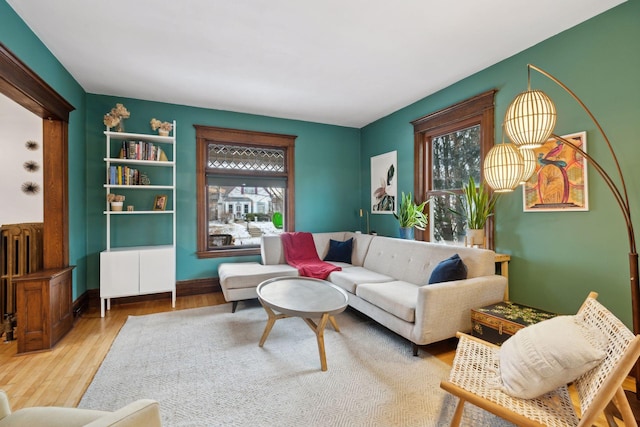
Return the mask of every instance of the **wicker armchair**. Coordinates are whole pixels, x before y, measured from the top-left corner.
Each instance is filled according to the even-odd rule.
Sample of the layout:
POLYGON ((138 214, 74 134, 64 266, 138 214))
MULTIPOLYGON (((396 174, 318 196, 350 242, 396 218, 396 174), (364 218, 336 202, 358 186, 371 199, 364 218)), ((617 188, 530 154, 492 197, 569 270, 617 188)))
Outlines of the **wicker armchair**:
POLYGON ((603 411, 609 425, 616 425, 608 408, 611 401, 617 406, 626 426, 638 426, 622 388, 622 383, 640 355, 640 335, 635 336, 622 322, 596 300, 597 294, 592 292, 579 310, 585 317, 586 322, 596 327, 607 335, 609 340, 605 358, 595 367, 574 381, 580 407, 580 415, 575 411, 566 385, 535 399, 521 399, 512 397, 491 386, 491 379, 498 369, 497 356, 499 347, 465 334, 458 334, 460 339, 450 375, 449 380, 441 382, 441 388, 460 398, 450 426, 459 426, 462 417, 464 402, 469 402, 511 422, 523 426, 591 426, 603 411))

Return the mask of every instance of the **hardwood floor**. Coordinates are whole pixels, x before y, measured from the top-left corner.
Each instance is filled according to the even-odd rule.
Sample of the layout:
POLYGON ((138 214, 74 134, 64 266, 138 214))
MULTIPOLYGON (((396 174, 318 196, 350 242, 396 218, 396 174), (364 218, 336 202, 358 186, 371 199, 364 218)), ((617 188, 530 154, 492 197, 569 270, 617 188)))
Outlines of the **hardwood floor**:
MULTIPOLYGON (((210 293, 208 294, 177 297, 176 308, 172 309, 168 300, 157 300, 135 303, 114 305, 104 318, 101 318, 98 307, 93 308, 76 320, 74 327, 51 351, 22 355, 16 355, 17 345, 16 341, 0 342, 0 388, 6 391, 9 396, 13 410, 34 406, 57 406, 76 407, 123 324, 129 315, 140 315, 214 305, 225 303, 222 293, 210 293)), ((422 348, 446 363, 451 364, 455 355, 456 339, 449 339, 422 348)), ((628 379, 624 387, 630 390, 635 390, 634 381, 628 379)), ((604 420, 596 426, 608 426, 604 420)))
MULTIPOLYGON (((8 343, 0 342, 0 388, 6 391, 9 396, 13 411, 22 407, 39 406, 62 406, 73 407, 77 405, 109 349, 114 339, 129 315, 141 315, 173 310, 169 299, 128 304, 114 305, 104 318, 100 317, 99 307, 93 308, 76 320, 73 329, 50 351, 21 355, 16 355, 17 345, 16 340, 8 343)), ((177 298, 175 310, 185 309, 220 304, 225 302, 221 292, 177 298)))

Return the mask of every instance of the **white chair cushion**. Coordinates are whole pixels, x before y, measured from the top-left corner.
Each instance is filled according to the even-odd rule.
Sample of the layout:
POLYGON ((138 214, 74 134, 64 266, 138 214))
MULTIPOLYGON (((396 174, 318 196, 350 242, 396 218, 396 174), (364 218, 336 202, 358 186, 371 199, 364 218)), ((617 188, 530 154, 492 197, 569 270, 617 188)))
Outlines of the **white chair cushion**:
POLYGON ((503 343, 499 351, 499 373, 502 391, 514 397, 526 399, 535 398, 573 381, 599 364, 606 355, 607 337, 596 328, 585 323, 579 315, 573 316, 560 316, 523 328, 503 343))

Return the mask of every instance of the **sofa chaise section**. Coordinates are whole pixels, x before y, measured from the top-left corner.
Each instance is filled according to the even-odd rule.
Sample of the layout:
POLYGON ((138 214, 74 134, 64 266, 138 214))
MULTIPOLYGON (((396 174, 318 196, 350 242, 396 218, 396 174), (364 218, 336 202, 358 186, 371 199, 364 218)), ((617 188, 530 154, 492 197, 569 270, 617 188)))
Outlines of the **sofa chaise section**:
POLYGON ((298 270, 286 264, 265 265, 255 262, 244 262, 240 263, 221 263, 218 269, 219 280, 225 300, 232 303, 232 312, 236 311, 238 301, 257 298, 256 288, 261 282, 275 277, 290 276, 298 276, 298 270))

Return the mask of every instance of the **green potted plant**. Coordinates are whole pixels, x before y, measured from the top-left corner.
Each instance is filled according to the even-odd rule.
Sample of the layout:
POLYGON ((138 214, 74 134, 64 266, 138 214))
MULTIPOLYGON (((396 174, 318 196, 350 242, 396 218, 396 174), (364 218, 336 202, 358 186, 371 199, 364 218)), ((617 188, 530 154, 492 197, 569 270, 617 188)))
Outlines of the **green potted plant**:
POLYGON ((452 209, 450 209, 453 213, 466 219, 466 226, 467 244, 472 245, 476 244, 483 245, 485 233, 484 229, 487 219, 494 215, 494 208, 498 198, 498 194, 492 193, 482 182, 477 186, 471 175, 468 182, 463 188, 463 207, 464 211, 460 212, 452 209))
POLYGON ((428 221, 427 214, 423 213, 424 208, 429 201, 427 200, 418 205, 414 203, 411 192, 406 195, 403 191, 398 213, 397 215, 394 211, 393 215, 399 220, 400 230, 400 237, 406 239, 413 239, 414 231, 414 227, 424 231, 428 221))

